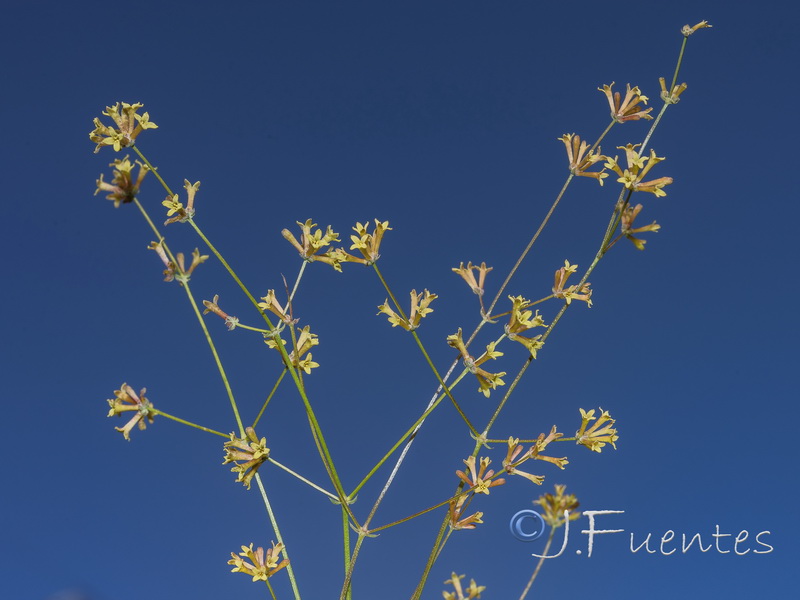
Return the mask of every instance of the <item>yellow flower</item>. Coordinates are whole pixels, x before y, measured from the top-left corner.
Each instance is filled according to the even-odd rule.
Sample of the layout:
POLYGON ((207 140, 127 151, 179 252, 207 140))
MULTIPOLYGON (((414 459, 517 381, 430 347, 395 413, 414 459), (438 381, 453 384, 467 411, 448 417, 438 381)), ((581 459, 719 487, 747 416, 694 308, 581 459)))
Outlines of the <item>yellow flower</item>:
POLYGON ((640 203, 633 207, 629 205, 626 207, 621 216, 621 233, 634 244, 637 249, 644 250, 646 241, 635 237, 631 234, 649 232, 657 232, 662 227, 655 222, 649 225, 637 228, 632 228, 633 223, 643 207, 640 203))
POLYGON ((555 282, 552 289, 554 296, 565 300, 568 305, 573 299, 587 302, 588 307, 592 306, 591 297, 592 293, 589 282, 584 283, 580 288, 576 285, 564 288, 566 282, 570 275, 576 272, 578 265, 572 265, 565 259, 565 266, 558 269, 555 273, 555 282))
POLYGON ((122 159, 116 159, 108 165, 114 168, 112 183, 103 182, 103 174, 96 182, 97 189, 94 194, 95 195, 101 191, 106 191, 110 193, 105 197, 113 201, 116 208, 122 203, 128 203, 132 202, 138 193, 144 177, 150 169, 138 161, 134 162, 139 166, 139 173, 134 181, 132 171, 134 165, 130 162, 127 156, 122 159))
MULTIPOLYGON (((317 368, 320 365, 312 360, 312 355, 309 351, 312 347, 319 344, 318 336, 310 332, 310 326, 305 326, 297 337, 296 342, 296 348, 291 351, 288 355, 292 365, 299 369, 303 370, 306 374, 310 374, 313 368, 317 368), (307 352, 307 356, 303 357, 307 352)), ((277 349, 278 346, 276 340, 269 338, 264 341, 270 348, 277 349)), ((283 345, 286 345, 286 341, 281 338, 278 338, 283 345)))
POLYGON ((555 494, 545 494, 539 497, 534 503, 540 505, 544 510, 543 518, 551 527, 556 528, 564 525, 564 510, 569 511, 568 520, 572 521, 577 520, 580 516, 580 512, 574 510, 579 507, 579 503, 575 495, 570 494, 565 496, 564 492, 567 486, 563 485, 555 485, 555 494))
POLYGON ((662 77, 658 79, 662 90, 660 96, 665 103, 672 104, 679 102, 679 97, 687 87, 686 83, 674 86, 671 91, 667 91, 665 79, 662 77))
POLYGON ((232 432, 230 441, 224 443, 225 453, 225 458, 222 464, 237 463, 230 469, 237 474, 236 482, 242 482, 249 490, 253 478, 262 464, 269 458, 270 450, 266 446, 266 439, 257 437, 252 427, 247 427, 245 437, 239 439, 232 432))
POLYGON ((192 185, 188 180, 184 180, 184 188, 187 192, 187 203, 186 207, 180 202, 178 194, 173 195, 172 197, 168 196, 161 204, 168 208, 167 216, 171 217, 164 222, 165 226, 178 221, 184 222, 192 218, 195 214, 194 203, 195 196, 199 188, 200 184, 199 180, 192 185))
POLYGON ((480 459, 480 467, 476 467, 476 458, 471 456, 463 461, 468 466, 469 475, 459 470, 456 471, 457 476, 476 493, 489 494, 489 488, 505 484, 505 479, 491 479, 494 474, 493 470, 487 470, 488 466, 491 462, 489 458, 485 457, 480 459))
POLYGON ((104 146, 113 146, 115 151, 120 151, 124 147, 133 146, 136 139, 143 130, 157 128, 156 124, 149 121, 149 114, 138 115, 136 111, 144 105, 140 103, 128 104, 119 102, 107 108, 102 114, 112 118, 117 127, 110 127, 102 124, 98 117, 93 120, 95 128, 89 135, 91 141, 97 143, 95 154, 104 146))
POLYGON ((443 591, 444 600, 472 600, 476 598, 481 598, 481 592, 485 590, 485 586, 477 586, 474 579, 470 580, 470 586, 465 590, 463 589, 460 580, 466 576, 463 575, 457 575, 454 571, 451 575, 451 578, 443 583, 452 585, 454 589, 454 592, 443 591), (465 591, 467 595, 465 596, 465 591))
POLYGON ((593 409, 587 412, 579 408, 582 418, 581 428, 576 432, 576 443, 584 446, 593 451, 601 452, 606 443, 609 443, 616 449, 615 443, 618 439, 617 430, 612 428, 615 422, 607 411, 603 411, 600 407, 601 415, 593 425, 587 431, 587 426, 590 422, 595 420, 594 414, 595 410, 593 409))
POLYGON ((267 310, 278 316, 283 323, 288 324, 293 323, 293 320, 289 312, 291 307, 290 302, 287 301, 286 307, 282 307, 276 298, 274 290, 270 289, 265 297, 262 297, 263 302, 259 302, 258 305, 262 310, 267 310))
POLYGON ((586 141, 582 142, 580 137, 575 134, 566 134, 559 139, 564 143, 568 155, 570 172, 576 175, 581 176, 592 177, 598 180, 599 184, 603 186, 603 179, 609 175, 603 171, 595 172, 590 172, 585 170, 599 162, 608 158, 600 153, 600 148, 586 155, 586 153, 590 146, 586 141))
POLYGON ((447 343, 458 350, 466 368, 475 375, 479 383, 479 391, 488 398, 492 389, 505 384, 501 377, 506 375, 507 372, 491 373, 481 368, 480 365, 490 359, 495 359, 503 355, 503 353, 495 350, 496 342, 493 342, 487 345, 486 350, 478 359, 474 359, 468 352, 462 338, 462 331, 459 327, 458 333, 448 336, 447 343))
POLYGON ((353 257, 347 259, 369 265, 377 261, 380 257, 379 250, 385 232, 391 230, 387 221, 382 222, 375 218, 375 229, 373 233, 368 233, 369 226, 368 222, 362 225, 359 221, 353 228, 357 235, 351 235, 351 240, 353 243, 350 248, 352 250, 358 249, 361 253, 364 259, 353 257))
POLYGON ((635 149, 641 144, 629 144, 617 148, 625 150, 628 168, 623 170, 617 162, 617 157, 609 158, 605 165, 620 176, 617 181, 624 184, 626 188, 635 191, 643 191, 652 193, 657 196, 667 196, 662 188, 674 182, 671 177, 664 177, 644 182, 644 178, 652 167, 666 159, 662 157, 657 157, 652 148, 649 157, 643 157, 635 149))
POLYGON ((324 235, 321 229, 313 230, 317 225, 309 218, 305 223, 297 222, 301 229, 301 237, 299 242, 288 229, 283 229, 281 233, 298 251, 303 259, 309 262, 319 261, 330 265, 336 270, 341 272, 340 264, 343 259, 341 250, 332 250, 318 255, 320 250, 339 240, 338 234, 328 225, 324 235))
POLYGON ((509 323, 505 326, 505 330, 510 340, 519 342, 525 346, 530 352, 534 359, 536 358, 538 349, 542 348, 544 343, 541 339, 542 335, 531 337, 523 336, 519 334, 535 327, 547 327, 537 309, 535 316, 531 310, 525 310, 533 304, 521 296, 511 297, 508 298, 512 301, 512 308, 509 323))
POLYGON ((704 28, 708 28, 713 27, 708 22, 704 20, 691 27, 687 24, 681 29, 681 33, 686 37, 691 35, 699 29, 704 28))
POLYGON ((231 553, 232 558, 227 563, 234 566, 231 572, 241 572, 253 577, 252 582, 260 581, 265 581, 273 575, 289 564, 289 560, 285 558, 278 563, 280 553, 285 546, 281 543, 276 544, 273 540, 272 547, 265 552, 263 547, 258 547, 254 552, 252 543, 248 546, 241 546, 242 552, 238 554, 231 553), (243 560, 247 558, 250 562, 243 560))
POLYGON ((145 397, 146 388, 142 388, 138 396, 128 384, 123 383, 119 390, 115 390, 115 398, 106 400, 111 408, 107 416, 109 417, 130 411, 135 411, 135 413, 127 423, 122 427, 114 427, 117 431, 121 432, 126 440, 130 441, 130 432, 137 423, 140 430, 145 430, 147 421, 152 424, 154 420, 153 404, 145 397))
POLYGON ((519 443, 519 438, 509 437, 507 455, 503 461, 503 465, 509 475, 519 475, 525 477, 535 484, 541 485, 544 480, 544 476, 535 475, 519 470, 516 467, 532 457, 530 450, 517 460, 518 455, 522 452, 522 447, 519 443))
POLYGON ((398 314, 389 306, 388 297, 383 305, 379 305, 379 314, 383 313, 387 315, 389 321, 393 327, 400 326, 409 332, 418 328, 421 320, 434 310, 430 307, 431 302, 438 297, 436 294, 431 294, 426 288, 423 293, 418 293, 414 290, 410 291, 411 306, 408 318, 398 314))
POLYGON ((485 262, 481 263, 480 267, 472 265, 470 261, 466 268, 461 262, 459 268, 452 268, 452 271, 460 275, 470 287, 474 293, 480 296, 484 295, 484 284, 486 276, 493 268, 489 266, 487 269, 485 262), (478 280, 476 280, 473 270, 477 270, 479 275, 478 280))
POLYGON ((646 104, 648 98, 642 94, 638 87, 631 88, 628 83, 625 98, 621 100, 621 96, 619 92, 612 92, 612 88, 614 81, 612 84, 603 86, 597 90, 604 92, 607 98, 611 111, 611 117, 619 123, 635 120, 643 119, 653 119, 648 113, 652 111, 652 107, 643 110, 639 103, 646 104))

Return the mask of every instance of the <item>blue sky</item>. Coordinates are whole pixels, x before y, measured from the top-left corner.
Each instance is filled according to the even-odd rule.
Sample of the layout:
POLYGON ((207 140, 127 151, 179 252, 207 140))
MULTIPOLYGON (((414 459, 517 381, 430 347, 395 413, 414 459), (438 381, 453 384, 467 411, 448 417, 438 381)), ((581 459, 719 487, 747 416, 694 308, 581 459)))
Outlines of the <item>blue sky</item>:
MULTIPOLYGON (((517 598, 544 543, 520 543, 509 534, 508 519, 558 482, 580 497, 582 510, 624 510, 597 525, 626 532, 597 538, 591 558, 586 553, 586 517, 573 524, 565 555, 547 562, 533 592, 622 598, 745 597, 789 590, 800 527, 792 503, 797 494, 794 406, 798 335, 795 226, 798 215, 792 160, 796 134, 796 16, 776 3, 676 2, 620 7, 601 3, 445 2, 142 3, 126 7, 98 3, 19 2, 0 26, 4 88, 2 220, 4 414, 0 586, 4 599, 265 598, 265 589, 226 566, 229 553, 250 542, 266 546, 273 537, 256 493, 232 482, 218 439, 161 419, 125 443, 104 402, 123 381, 147 392, 157 408, 226 432, 234 429, 229 404, 200 331, 178 285, 161 282, 161 265, 146 247, 153 237, 133 205, 118 208, 94 193, 94 182, 116 156, 110 148, 93 155, 92 119, 116 101, 142 102, 160 129, 143 133, 138 145, 173 186, 200 179, 196 220, 258 297, 296 276, 300 259, 279 232, 309 218, 348 237, 353 223, 378 218, 391 221, 379 265, 399 298, 426 287, 440 296, 419 332, 442 370, 455 358, 445 336, 476 325, 478 302, 450 268, 467 261, 492 265, 486 292, 492 296, 568 175, 561 135, 574 132, 592 141, 608 122, 601 84, 639 85, 658 111, 658 76, 671 77, 685 24, 707 19, 714 27, 691 37, 680 79, 690 87, 667 113, 650 146, 668 159, 653 172, 675 178, 665 198, 645 197, 642 220, 663 225, 642 253, 625 243, 612 250, 593 274, 594 306, 573 306, 559 324, 493 430, 493 437, 534 437, 554 424, 569 435, 579 424, 578 408, 605 408, 617 419, 618 448, 597 454, 563 443, 570 465, 562 472, 543 463, 541 489, 518 477, 479 501, 485 524, 453 536, 432 573, 423 598, 438 598, 452 570, 487 586, 483 598, 517 598), (719 533, 750 533, 742 548, 761 549, 755 535, 775 549, 766 554, 630 552, 628 539, 700 533, 706 546, 719 533)), ((371 270, 352 264, 341 274, 311 263, 297 295, 297 315, 321 337, 313 357, 322 365, 308 379, 312 400, 346 486, 352 487, 424 407, 436 384, 410 337, 374 314, 386 295, 371 270)), ((342 574, 338 509, 269 465, 262 470, 306 599, 338 597, 342 574)), ((547 294, 562 261, 590 264, 618 190, 578 179, 508 292, 534 298, 547 294)), ((447 498, 474 443, 452 409, 443 405, 426 424, 375 522, 388 523, 447 498)), ((355 598, 409 598, 443 515, 438 512, 368 540, 354 578, 355 598)), ((258 336, 208 320, 244 411, 252 419, 280 366, 258 336)), ((259 427, 276 459, 324 483, 298 397, 284 384, 259 427)), ((257 317, 216 261, 208 261, 191 280, 199 299, 219 294, 227 311, 254 325, 257 317)), ((486 401, 470 384, 459 387, 459 399, 477 423, 485 422, 499 394, 486 401)), ((615 128, 603 150, 642 140, 648 125, 636 121, 615 128)), ((167 239, 177 252, 203 246, 187 226, 170 225, 167 239)), ((157 216, 164 193, 148 175, 139 198, 157 216)), ((363 518, 387 472, 362 491, 353 509, 363 518)), ((507 346, 500 369, 513 372, 525 358, 523 349, 507 346)), ((291 597, 281 573, 274 579, 279 598, 291 597)), ((551 302, 541 309, 548 322, 558 307, 551 302)), ((490 455, 498 466, 505 451, 496 445, 490 455)))

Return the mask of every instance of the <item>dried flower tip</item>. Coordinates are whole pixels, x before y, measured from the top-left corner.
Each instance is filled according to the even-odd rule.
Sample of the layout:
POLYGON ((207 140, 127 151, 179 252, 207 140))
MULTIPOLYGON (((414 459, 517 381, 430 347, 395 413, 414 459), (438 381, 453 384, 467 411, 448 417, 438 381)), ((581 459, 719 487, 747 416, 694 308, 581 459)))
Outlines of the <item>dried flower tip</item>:
POLYGON ((593 451, 601 452, 606 443, 609 443, 616 449, 615 443, 618 439, 617 430, 612 427, 615 421, 607 411, 603 411, 600 407, 601 414, 595 423, 587 429, 588 424, 596 419, 594 409, 587 412, 580 408, 582 420, 581 427, 576 433, 576 443, 584 446, 593 451))
POLYGON ((96 183, 95 195, 101 191, 109 192, 106 198, 114 202, 114 206, 118 208, 121 203, 128 203, 132 202, 138 193, 142 182, 149 169, 146 165, 144 165, 137 160, 135 164, 139 166, 139 170, 136 179, 133 178, 132 170, 134 165, 129 161, 127 155, 122 159, 116 159, 108 165, 113 168, 113 178, 111 183, 104 182, 102 173, 96 183))
POLYGON ((101 114, 111 117, 117 127, 106 126, 102 124, 98 117, 93 120, 95 128, 89 135, 91 141, 97 143, 95 154, 104 146, 112 146, 115 151, 119 151, 124 147, 132 146, 140 133, 146 129, 154 129, 158 126, 149 120, 149 114, 138 115, 136 111, 144 105, 140 103, 131 104, 119 102, 108 108, 101 114))
POLYGON ((130 433, 134 426, 138 424, 139 429, 145 430, 147 422, 153 423, 155 414, 153 405, 145 396, 146 389, 142 388, 137 396, 134 391, 128 384, 123 383, 119 390, 115 390, 115 398, 106 400, 110 405, 110 410, 107 416, 109 417, 130 411, 135 411, 135 413, 127 423, 122 427, 114 427, 117 431, 121 432, 126 440, 130 441, 130 433))
POLYGON ((289 564, 289 559, 285 558, 279 562, 279 555, 285 546, 281 543, 276 544, 273 540, 272 547, 265 551, 263 547, 258 547, 254 552, 252 543, 248 546, 241 546, 242 551, 239 554, 231 553, 231 559, 227 563, 234 566, 231 572, 241 572, 253 577, 253 582, 260 581, 265 581, 273 575, 289 564), (247 563, 244 559, 251 561, 247 563))
POLYGON ((611 117, 617 122, 622 123, 643 118, 646 119, 653 119, 648 113, 652 111, 652 107, 643 110, 639 103, 646 104, 648 98, 642 94, 638 87, 631 88, 628 83, 625 98, 621 100, 621 96, 619 92, 612 92, 613 81, 612 84, 603 86, 597 90, 604 92, 607 98, 611 111, 611 117))

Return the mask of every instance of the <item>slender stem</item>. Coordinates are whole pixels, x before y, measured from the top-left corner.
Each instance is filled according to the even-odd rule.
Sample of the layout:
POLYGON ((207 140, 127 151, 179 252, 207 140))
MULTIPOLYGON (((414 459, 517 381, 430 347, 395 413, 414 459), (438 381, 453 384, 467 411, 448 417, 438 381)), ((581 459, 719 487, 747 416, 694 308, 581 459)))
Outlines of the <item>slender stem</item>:
POLYGON ((229 435, 185 420, 162 411, 158 409, 152 408, 151 412, 156 415, 162 416, 188 426, 210 433, 220 436, 227 439, 230 437, 229 435))
POLYGON ((311 487, 319 491, 333 500, 338 501, 337 495, 328 491, 304 477, 296 472, 270 457, 268 460, 271 463, 302 481, 311 487))
POLYGON ((144 163, 154 175, 162 185, 171 198, 174 194, 170 188, 166 183, 157 170, 143 154, 135 144, 131 146, 144 163))
POLYGON ((553 540, 556 528, 552 527, 547 542, 535 569, 531 577, 523 591, 519 599, 520 600, 524 600, 528 593, 540 570, 548 553, 553 540))
POLYGON ((262 416, 267 406, 272 398, 276 392, 279 386, 287 371, 285 367, 284 368, 266 399, 254 421, 251 427, 255 428, 262 416))
MULTIPOLYGON (((282 554, 285 559, 289 559, 288 551, 285 544, 279 528, 272 508, 266 493, 260 474, 256 473, 255 478, 261 494, 262 500, 267 512, 271 525, 279 543, 283 544, 282 554)), ((287 565, 286 569, 289 577, 295 600, 300 600, 300 595, 291 560, 287 565)))

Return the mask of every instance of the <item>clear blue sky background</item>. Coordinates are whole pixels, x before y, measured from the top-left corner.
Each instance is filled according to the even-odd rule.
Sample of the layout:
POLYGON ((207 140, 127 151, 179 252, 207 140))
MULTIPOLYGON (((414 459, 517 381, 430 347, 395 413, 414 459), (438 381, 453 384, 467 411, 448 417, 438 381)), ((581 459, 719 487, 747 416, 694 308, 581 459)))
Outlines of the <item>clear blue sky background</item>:
MULTIPOLYGON (((201 179, 197 220, 258 296, 294 277, 300 261, 279 231, 309 217, 344 234, 356 222, 377 217, 391 222, 379 264, 399 296, 427 287, 441 296, 420 332, 442 369, 454 358, 445 336, 476 324, 476 298, 450 270, 464 260, 494 265, 487 288, 493 294, 568 174, 560 136, 571 131, 593 140, 609 119, 600 84, 639 85, 658 109, 658 76, 671 77, 685 24, 707 19, 715 26, 692 37, 680 79, 690 88, 668 113, 650 145, 667 160, 656 173, 676 178, 666 198, 645 197, 643 221, 663 224, 642 253, 625 243, 612 251, 592 276, 596 305, 568 311, 492 433, 532 438, 555 423, 568 434, 578 428, 578 407, 610 409, 620 431, 618 450, 597 454, 563 443, 571 464, 562 472, 542 464, 544 487, 516 479, 479 502, 485 524, 454 536, 431 575, 424 598, 439 598, 451 570, 476 578, 493 600, 517 598, 544 544, 519 542, 508 533, 508 518, 557 483, 566 483, 585 509, 626 511, 597 525, 626 531, 598 539, 591 559, 578 522, 565 555, 546 564, 535 589, 538 595, 666 599, 779 595, 793 582, 800 528, 796 509, 797 219, 797 14, 784 3, 678 1, 624 5, 592 2, 139 2, 135 4, 30 2, 8 5, 0 30, 3 91, 2 263, 3 483, 0 516, 0 596, 10 599, 89 600, 265 598, 265 590, 224 564, 241 544, 267 545, 273 537, 254 489, 248 494, 222 465, 220 440, 161 419, 125 443, 104 403, 123 382, 146 388, 156 407, 226 432, 234 428, 229 406, 199 329, 178 286, 161 282, 161 265, 146 247, 153 237, 136 211, 92 196, 95 180, 114 158, 113 150, 92 154, 91 119, 116 101, 143 102, 160 129, 142 135, 139 145, 173 186, 201 179), (717 527, 733 535, 769 531, 770 554, 631 554, 627 535, 701 533, 706 544, 717 527)), ((297 297, 296 313, 321 336, 309 389, 346 485, 353 486, 426 404, 434 383, 410 337, 373 314, 386 295, 370 270, 354 265, 341 275, 312 263, 297 297)), ((262 469, 306 599, 337 598, 342 578, 339 510, 269 465, 262 469)), ((546 295, 563 260, 589 265, 618 190, 578 179, 509 292, 534 298, 546 295)), ((445 404, 426 425, 375 523, 391 522, 448 496, 473 442, 445 404)), ((442 516, 439 512, 368 541, 354 581, 355 598, 401 599, 410 596, 442 516)), ((210 319, 240 402, 251 419, 280 368, 256 334, 227 331, 210 319)), ((260 426, 278 460, 324 483, 297 397, 286 384, 260 426)), ((201 299, 220 294, 226 310, 255 325, 257 316, 212 260, 192 280, 201 299)), ((469 384, 458 388, 459 399, 479 424, 493 407, 469 384)), ((617 127, 604 149, 642 140, 645 123, 617 127)), ((171 225, 168 240, 177 252, 200 245, 186 226, 171 225)), ((149 176, 140 198, 158 216, 164 193, 149 176)), ((499 367, 512 373, 524 359, 523 349, 508 346, 499 367)), ((377 483, 364 489, 355 507, 362 519, 376 494, 377 483)), ((283 575, 275 578, 280 598, 289 598, 283 575)), ((498 466, 504 450, 497 445, 491 455, 498 466)), ((542 309, 548 322, 557 306, 542 309)))

